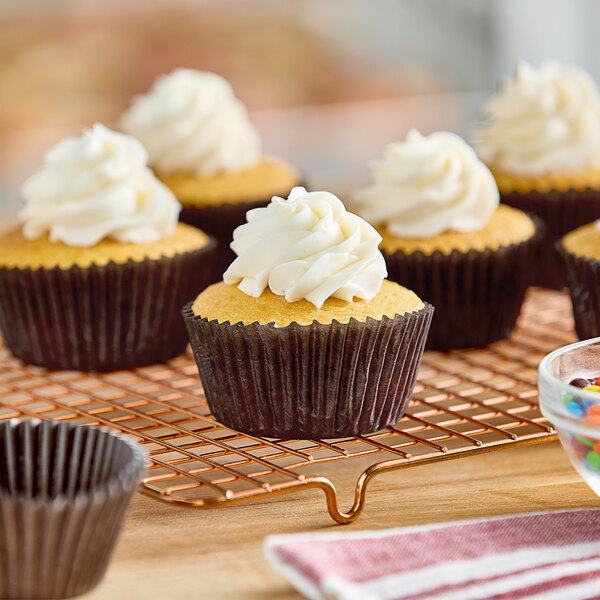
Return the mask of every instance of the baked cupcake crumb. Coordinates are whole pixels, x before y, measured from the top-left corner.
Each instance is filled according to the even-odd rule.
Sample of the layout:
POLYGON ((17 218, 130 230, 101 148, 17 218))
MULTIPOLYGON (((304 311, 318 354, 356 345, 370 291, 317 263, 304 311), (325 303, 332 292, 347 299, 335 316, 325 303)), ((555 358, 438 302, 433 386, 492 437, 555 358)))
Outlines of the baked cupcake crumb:
POLYGON ((600 260, 600 231, 597 227, 595 222, 592 222, 576 229, 565 235, 562 239, 562 244, 565 250, 579 257, 584 257, 596 260, 600 260))
POLYGON ((535 233, 535 225, 532 219, 522 211, 503 205, 499 205, 495 213, 487 224, 481 230, 470 232, 460 232, 447 230, 440 234, 426 238, 402 238, 391 235, 383 227, 380 231, 383 238, 381 247, 388 255, 401 250, 407 254, 420 251, 427 255, 432 255, 437 249, 444 254, 449 254, 454 250, 464 253, 474 250, 479 251, 489 250, 496 251, 501 247, 509 246, 520 243, 533 237, 535 233))
POLYGON ((521 194, 526 194, 533 191, 540 193, 548 193, 553 190, 564 193, 570 190, 583 191, 587 189, 600 189, 600 170, 589 170, 578 173, 557 173, 535 176, 520 176, 497 172, 493 172, 499 189, 501 194, 510 194, 514 192, 521 194))
POLYGON ((415 293, 391 281, 384 280, 380 290, 374 298, 368 301, 359 299, 349 302, 332 297, 328 298, 319 310, 310 302, 303 299, 296 302, 288 302, 285 297, 274 294, 267 287, 258 299, 245 294, 236 287, 222 282, 211 285, 198 296, 192 306, 192 311, 195 315, 220 322, 241 323, 246 325, 255 322, 262 324, 273 323, 280 328, 295 322, 301 325, 309 325, 314 321, 324 324, 330 324, 335 320, 341 323, 347 323, 352 318, 364 322, 369 317, 380 320, 384 316, 392 318, 396 315, 401 315, 422 309, 424 304, 415 293))
POLYGON ((241 171, 221 171, 217 173, 200 177, 192 173, 173 173, 167 174, 157 173, 158 178, 172 190, 184 207, 194 206, 199 207, 252 202, 259 200, 268 201, 274 195, 287 195, 290 189, 298 184, 301 178, 300 174, 294 167, 283 161, 275 158, 265 157, 256 164, 241 171))
POLYGON ((0 268, 19 269, 59 268, 66 269, 75 266, 86 268, 92 265, 103 266, 111 262, 122 264, 130 260, 141 262, 147 259, 155 260, 201 249, 209 245, 210 239, 203 231, 189 225, 178 223, 175 232, 171 235, 158 241, 147 243, 124 243, 105 238, 92 247, 82 247, 70 246, 62 242, 52 242, 47 235, 36 239, 26 239, 20 228, 0 237, 0 268))

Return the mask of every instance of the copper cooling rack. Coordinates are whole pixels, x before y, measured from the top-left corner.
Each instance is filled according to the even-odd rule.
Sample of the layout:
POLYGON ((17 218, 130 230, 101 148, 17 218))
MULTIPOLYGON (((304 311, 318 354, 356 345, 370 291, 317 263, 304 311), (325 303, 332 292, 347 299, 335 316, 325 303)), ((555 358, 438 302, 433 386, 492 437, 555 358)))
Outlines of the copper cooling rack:
POLYGON ((181 505, 203 507, 225 506, 301 489, 320 488, 325 492, 328 510, 333 519, 341 524, 355 520, 364 507, 367 484, 375 475, 401 468, 552 439, 556 434, 537 408, 537 364, 546 353, 575 339, 568 297, 562 293, 530 289, 514 336, 487 348, 447 353, 426 352, 412 402, 405 417, 396 425, 366 436, 333 440, 278 440, 243 435, 218 423, 210 416, 192 357, 187 354, 164 364, 127 371, 103 373, 55 372, 25 365, 0 346, 0 420, 19 416, 74 421, 86 424, 112 427, 139 438, 152 462, 143 481, 144 491, 156 498, 181 505), (334 462, 354 460, 361 468, 350 510, 340 511, 336 490, 331 480, 334 462), (366 470, 358 458, 369 461, 366 470))

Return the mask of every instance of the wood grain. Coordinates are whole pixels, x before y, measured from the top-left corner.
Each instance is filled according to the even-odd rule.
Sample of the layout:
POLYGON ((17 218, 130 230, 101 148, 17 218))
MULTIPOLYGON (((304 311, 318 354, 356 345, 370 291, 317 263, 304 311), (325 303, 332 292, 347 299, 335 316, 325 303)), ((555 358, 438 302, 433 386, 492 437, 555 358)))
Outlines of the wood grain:
MULTIPOLYGON (((357 522, 347 526, 334 525, 327 512, 321 490, 308 490, 243 505, 207 510, 174 507, 141 495, 136 497, 114 557, 103 581, 93 592, 85 596, 86 600, 130 600, 145 598, 159 598, 163 600, 204 599, 274 599, 289 600, 301 598, 285 580, 273 571, 262 554, 262 541, 268 534, 310 531, 375 529, 534 511, 599 506, 600 501, 572 468, 558 442, 551 442, 402 470, 381 476, 369 485, 366 508, 357 522)), ((335 474, 335 483, 348 500, 355 483, 356 471, 339 462, 330 468, 335 474)))

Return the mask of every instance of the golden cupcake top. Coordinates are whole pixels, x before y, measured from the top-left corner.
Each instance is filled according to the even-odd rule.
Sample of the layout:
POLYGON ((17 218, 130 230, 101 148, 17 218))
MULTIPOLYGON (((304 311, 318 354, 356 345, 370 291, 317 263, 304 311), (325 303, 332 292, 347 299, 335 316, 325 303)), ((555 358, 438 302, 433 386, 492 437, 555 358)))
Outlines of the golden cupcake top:
POLYGON ((0 237, 0 268, 37 269, 42 268, 49 269, 53 268, 68 269, 74 266, 85 268, 95 265, 103 266, 111 262, 122 264, 130 260, 140 262, 147 259, 156 260, 198 250, 208 246, 210 238, 197 228, 179 222, 173 233, 157 241, 144 243, 120 242, 107 238, 90 247, 72 246, 59 241, 54 242, 46 235, 33 239, 27 239, 19 228, 0 237))
POLYGON ((531 176, 521 176, 498 172, 494 172, 494 176, 499 189, 500 193, 504 195, 515 192, 521 194, 526 194, 533 191, 544 194, 546 194, 554 190, 564 193, 570 190, 583 191, 589 188, 596 190, 600 189, 600 168, 591 168, 579 173, 551 173, 543 175, 531 176))
POLYGON ((48 238, 50 242, 57 242, 76 247, 91 247, 106 239, 124 243, 152 243, 170 236, 175 232, 181 207, 172 192, 156 178, 147 166, 147 153, 139 141, 130 136, 112 131, 97 123, 79 137, 64 139, 46 153, 41 170, 26 181, 22 188, 22 198, 25 205, 20 214, 23 225, 23 236, 28 239, 48 238))
POLYGON ((391 318, 421 309, 425 306, 415 293, 389 280, 384 280, 378 293, 370 300, 356 299, 351 303, 334 297, 327 298, 319 309, 309 301, 303 299, 290 303, 283 296, 275 294, 269 289, 265 289, 259 297, 254 297, 244 293, 234 286, 219 282, 208 287, 197 297, 192 306, 192 311, 195 315, 220 322, 242 323, 247 325, 256 322, 263 324, 273 323, 278 327, 284 327, 293 323, 308 325, 316 321, 322 324, 329 324, 335 321, 346 324, 352 318, 362 322, 369 318, 380 320, 385 316, 391 318))
POLYGON ((247 223, 235 229, 232 248, 238 255, 223 276, 224 281, 213 285, 203 291, 193 303, 192 310, 195 315, 220 322, 274 324, 280 328, 293 323, 308 325, 315 321, 326 325, 334 321, 346 323, 352 318, 361 321, 371 318, 393 317, 422 309, 424 304, 413 292, 385 279, 386 273, 385 262, 378 247, 381 237, 374 228, 358 216, 348 212, 339 198, 328 192, 310 192, 298 187, 293 189, 287 199, 274 197, 268 206, 247 211, 247 223))
POLYGON ((227 80, 217 74, 189 69, 177 69, 170 74, 159 78, 148 93, 135 98, 131 106, 121 117, 121 124, 124 130, 139 139, 148 151, 152 168, 159 174, 186 173, 203 176, 223 171, 238 171, 252 167, 260 158, 260 139, 256 128, 250 123, 245 106, 235 97, 231 86, 227 80))
POLYGON ((194 206, 199 207, 262 201, 276 195, 280 196, 287 194, 289 190, 300 183, 301 175, 295 168, 282 160, 270 157, 264 157, 255 164, 237 172, 223 171, 201 177, 188 173, 181 173, 159 174, 159 179, 172 190, 184 207, 194 206))
POLYGON ((425 239, 447 233, 469 234, 483 229, 495 213, 499 200, 499 193, 491 172, 478 158, 473 149, 458 135, 448 132, 437 132, 425 137, 414 129, 408 133, 405 141, 391 144, 385 149, 383 158, 371 165, 373 183, 368 187, 357 192, 355 196, 356 210, 364 218, 392 236, 410 239, 418 238, 425 239))
POLYGON ((420 251, 427 255, 432 255, 436 250, 448 255, 455 250, 465 254, 471 250, 481 251, 488 250, 496 251, 500 248, 523 242, 533 237, 536 229, 534 222, 527 214, 517 209, 501 204, 486 225, 481 229, 471 232, 446 231, 438 235, 427 238, 407 238, 395 236, 383 227, 380 231, 383 239, 380 247, 388 254, 401 251, 407 254, 420 251))
POLYGON ((561 241, 563 248, 567 251, 579 257, 585 257, 591 259, 600 260, 600 222, 596 221, 585 225, 574 230, 566 234, 561 241))
POLYGON ((341 200, 331 193, 323 191, 308 192, 301 186, 292 189, 287 199, 275 196, 269 205, 247 211, 246 222, 234 231, 231 248, 238 255, 223 275, 224 283, 238 287, 244 293, 257 298, 268 288, 275 294, 283 296, 288 303, 306 299, 319 309, 330 296, 351 303, 355 298, 370 300, 377 294, 387 273, 384 259, 378 248, 381 237, 375 229, 361 218, 347 211, 341 200))
POLYGON ((26 181, 22 189, 24 207, 20 214, 24 226, 0 237, 0 268, 39 269, 103 266, 109 263, 141 262, 147 259, 156 260, 198 250, 208 246, 210 239, 200 229, 178 223, 180 206, 172 192, 156 178, 147 166, 147 154, 140 142, 131 136, 111 131, 98 123, 79 137, 61 141, 45 155, 42 169, 26 181))
POLYGON ((531 177, 563 175, 585 173, 600 170, 600 96, 594 80, 580 67, 547 61, 536 68, 525 62, 519 62, 514 77, 503 84, 499 93, 488 100, 484 106, 488 120, 478 128, 475 144, 478 153, 494 172, 523 177, 531 177))

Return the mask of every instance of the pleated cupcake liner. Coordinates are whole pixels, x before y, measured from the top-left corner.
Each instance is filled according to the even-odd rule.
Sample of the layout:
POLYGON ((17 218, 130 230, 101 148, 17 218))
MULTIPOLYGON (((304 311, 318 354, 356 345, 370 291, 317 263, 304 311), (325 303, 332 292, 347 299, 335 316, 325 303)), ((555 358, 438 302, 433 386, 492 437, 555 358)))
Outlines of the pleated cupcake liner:
POLYGON ((352 319, 347 323, 322 324, 315 321, 310 325, 291 324, 285 327, 255 323, 249 325, 213 322, 194 315, 189 304, 182 310, 208 403, 214 416, 226 426, 249 434, 288 439, 315 439, 344 437, 369 433, 396 422, 402 417, 412 395, 434 308, 428 305, 418 311, 379 320, 368 318, 363 322, 352 319))
POLYGON ((566 273, 564 264, 555 247, 556 242, 570 231, 600 218, 600 190, 588 189, 582 190, 571 189, 564 192, 553 190, 544 193, 533 190, 526 193, 513 192, 506 194, 501 194, 501 201, 510 206, 536 215, 543 220, 546 226, 546 237, 539 246, 537 255, 538 265, 537 274, 532 284, 553 289, 562 289, 566 284, 566 273))
POLYGON ((208 247, 156 260, 132 261, 120 264, 111 262, 104 266, 39 269, 0 268, 0 327, 7 345, 14 355, 28 363, 53 369, 94 370, 124 369, 163 362, 182 353, 187 345, 187 335, 180 311, 182 306, 197 295, 209 283, 211 258, 215 251, 215 243, 211 241, 208 247))
POLYGON ((520 243, 500 248, 496 251, 487 250, 462 253, 456 250, 449 254, 445 254, 438 250, 429 255, 419 251, 408 254, 400 251, 390 254, 383 252, 388 271, 388 278, 412 290, 423 300, 436 307, 427 343, 427 349, 444 350, 485 346, 492 342, 509 336, 518 317, 525 290, 536 267, 537 248, 544 234, 544 224, 536 217, 532 216, 536 225, 536 232, 533 237, 520 243))
POLYGON ((10 420, 0 424, 0 536, 0 597, 7 599, 37 599, 66 598, 85 593, 97 584, 105 572, 133 495, 138 487, 145 465, 145 455, 136 444, 123 436, 98 429, 74 425, 70 423, 10 420))
POLYGON ((556 243, 556 251, 564 262, 567 278, 567 283, 571 299, 577 335, 582 340, 600 336, 600 261, 582 256, 578 256, 566 250, 560 241, 556 243))

